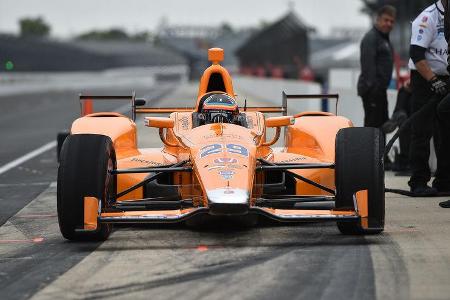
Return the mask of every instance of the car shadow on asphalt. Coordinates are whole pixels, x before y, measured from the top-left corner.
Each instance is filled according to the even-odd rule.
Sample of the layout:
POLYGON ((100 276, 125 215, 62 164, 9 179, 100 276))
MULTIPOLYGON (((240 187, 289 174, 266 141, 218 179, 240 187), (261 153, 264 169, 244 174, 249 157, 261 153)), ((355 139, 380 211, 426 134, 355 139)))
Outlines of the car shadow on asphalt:
POLYGON ((242 226, 242 224, 232 224, 225 222, 215 222, 211 224, 206 224, 202 227, 193 227, 182 224, 142 224, 116 226, 115 231, 107 242, 97 249, 97 251, 140 250, 151 249, 155 250, 172 249, 196 249, 203 246, 209 249, 238 248, 297 248, 334 247, 338 246, 349 247, 364 245, 377 245, 388 243, 388 239, 383 238, 383 234, 375 236, 349 235, 341 235, 334 223, 290 223, 264 222, 254 226, 242 226), (166 238, 170 237, 169 243, 166 238))

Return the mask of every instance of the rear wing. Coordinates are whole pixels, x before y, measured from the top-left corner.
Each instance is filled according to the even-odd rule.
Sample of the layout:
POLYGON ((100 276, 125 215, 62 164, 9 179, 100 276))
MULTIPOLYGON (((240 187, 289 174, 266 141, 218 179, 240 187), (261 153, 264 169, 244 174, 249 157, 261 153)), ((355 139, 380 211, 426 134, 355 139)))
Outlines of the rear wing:
MULTIPOLYGON (((118 95, 114 96, 96 95, 85 95, 79 94, 80 108, 81 112, 81 116, 84 116, 88 114, 94 113, 93 104, 93 100, 121 100, 130 101, 132 118, 134 121, 136 118, 136 113, 135 115, 136 105, 141 104, 143 99, 136 99, 136 95, 134 90, 131 95, 118 95)), ((143 103, 145 104, 145 100, 143 103)))
MULTIPOLYGON (((134 121, 137 114, 165 114, 175 112, 192 112, 196 109, 193 107, 161 107, 157 108, 153 107, 145 107, 146 101, 145 99, 137 98, 134 91, 131 95, 108 96, 98 95, 79 95, 81 114, 83 116, 94 113, 92 100, 122 100, 129 101, 131 105, 131 116, 134 121)), ((254 106, 250 107, 239 107, 243 111, 269 113, 280 113, 284 116, 286 116, 288 111, 288 100, 326 99, 336 99, 336 115, 337 113, 339 94, 286 94, 283 90, 282 95, 282 106, 272 106, 258 107, 254 106)))
MULTIPOLYGON (((195 111, 195 108, 193 107, 188 108, 184 107, 172 107, 158 108, 146 107, 142 107, 140 108, 136 108, 136 114, 140 113, 147 114, 157 114, 177 112, 191 112, 195 111)), ((264 107, 239 107, 240 110, 245 111, 252 111, 252 112, 256 111, 266 113, 285 113, 285 109, 282 107, 274 106, 266 107, 268 106, 264 107)))

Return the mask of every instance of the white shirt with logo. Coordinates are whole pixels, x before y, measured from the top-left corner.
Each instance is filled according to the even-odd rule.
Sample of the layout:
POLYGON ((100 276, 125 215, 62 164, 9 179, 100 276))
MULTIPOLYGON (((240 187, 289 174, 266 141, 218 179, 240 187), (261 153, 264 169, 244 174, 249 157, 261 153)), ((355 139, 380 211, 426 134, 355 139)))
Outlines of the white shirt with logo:
MULTIPOLYGON (((444 28, 444 9, 441 2, 439 1, 424 10, 412 23, 412 28, 411 45, 416 45, 427 49, 425 55, 426 61, 433 72, 438 75, 448 75, 447 67, 448 45, 445 39, 444 28)), ((416 66, 410 58, 409 67, 412 70, 416 70, 416 66)))

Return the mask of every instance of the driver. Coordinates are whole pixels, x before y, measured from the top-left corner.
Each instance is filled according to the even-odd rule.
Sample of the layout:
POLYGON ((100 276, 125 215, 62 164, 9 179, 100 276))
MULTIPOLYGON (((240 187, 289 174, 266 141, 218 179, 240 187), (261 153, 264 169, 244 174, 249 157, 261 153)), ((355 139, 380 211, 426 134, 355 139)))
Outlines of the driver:
POLYGON ((221 93, 214 93, 207 97, 203 103, 203 104, 199 118, 203 120, 204 124, 219 123, 236 123, 239 115, 238 105, 235 99, 231 97, 227 94, 221 93))

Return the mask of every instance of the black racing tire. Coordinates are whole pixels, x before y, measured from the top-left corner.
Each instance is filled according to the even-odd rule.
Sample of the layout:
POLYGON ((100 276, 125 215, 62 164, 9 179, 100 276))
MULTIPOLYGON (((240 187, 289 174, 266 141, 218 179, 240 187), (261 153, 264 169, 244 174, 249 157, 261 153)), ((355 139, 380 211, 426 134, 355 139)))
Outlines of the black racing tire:
POLYGON ((385 210, 384 160, 383 159, 385 143, 384 138, 379 129, 366 127, 354 127, 341 129, 337 134, 336 139, 335 165, 336 202, 335 206, 337 210, 341 209, 346 210, 355 210, 355 205, 353 199, 353 195, 358 191, 368 189, 368 212, 367 225, 363 227, 360 221, 338 221, 337 226, 341 233, 354 235, 369 234, 376 234, 380 233, 384 230, 385 210))
POLYGON ((57 158, 58 164, 60 161, 60 155, 62 147, 63 144, 65 140, 70 134, 70 132, 66 131, 62 132, 59 132, 57 135, 57 158))
POLYGON ((112 229, 111 224, 98 224, 98 229, 94 232, 84 232, 76 231, 76 229, 82 229, 84 225, 84 197, 90 196, 101 199, 102 209, 111 206, 110 199, 113 199, 116 191, 116 182, 115 177, 108 172, 116 168, 116 160, 115 151, 111 139, 107 136, 91 134, 78 134, 68 136, 63 144, 61 151, 61 158, 58 170, 57 189, 57 204, 58 220, 61 233, 67 240, 90 240, 97 241, 106 240, 110 234, 112 229))

